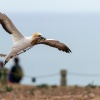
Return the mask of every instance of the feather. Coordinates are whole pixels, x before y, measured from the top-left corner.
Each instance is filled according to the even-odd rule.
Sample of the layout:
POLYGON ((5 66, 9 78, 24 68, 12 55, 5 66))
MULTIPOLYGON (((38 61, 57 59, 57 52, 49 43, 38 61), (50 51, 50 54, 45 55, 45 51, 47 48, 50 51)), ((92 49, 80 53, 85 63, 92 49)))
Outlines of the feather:
POLYGON ((65 44, 60 42, 56 40, 50 39, 46 39, 48 40, 43 40, 38 43, 39 44, 43 44, 56 48, 61 51, 63 51, 67 53, 70 53, 71 51, 65 44))

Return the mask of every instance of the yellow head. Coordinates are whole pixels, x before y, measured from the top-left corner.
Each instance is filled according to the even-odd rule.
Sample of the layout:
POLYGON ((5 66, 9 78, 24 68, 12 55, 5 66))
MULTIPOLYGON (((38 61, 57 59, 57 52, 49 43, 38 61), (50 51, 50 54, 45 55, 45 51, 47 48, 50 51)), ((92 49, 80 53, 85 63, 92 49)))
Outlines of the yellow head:
POLYGON ((46 40, 47 39, 43 37, 41 33, 37 32, 32 35, 32 40, 31 44, 33 45, 38 43, 38 42, 42 40, 46 40))
POLYGON ((32 36, 33 40, 34 39, 38 37, 43 35, 42 34, 38 32, 35 32, 32 36))

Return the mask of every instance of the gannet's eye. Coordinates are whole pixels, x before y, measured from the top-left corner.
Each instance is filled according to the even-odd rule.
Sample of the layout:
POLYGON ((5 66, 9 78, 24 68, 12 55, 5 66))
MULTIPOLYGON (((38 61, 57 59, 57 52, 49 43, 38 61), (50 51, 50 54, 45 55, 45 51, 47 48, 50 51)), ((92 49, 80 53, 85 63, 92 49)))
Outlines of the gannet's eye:
POLYGON ((41 35, 38 35, 38 37, 41 37, 41 35))

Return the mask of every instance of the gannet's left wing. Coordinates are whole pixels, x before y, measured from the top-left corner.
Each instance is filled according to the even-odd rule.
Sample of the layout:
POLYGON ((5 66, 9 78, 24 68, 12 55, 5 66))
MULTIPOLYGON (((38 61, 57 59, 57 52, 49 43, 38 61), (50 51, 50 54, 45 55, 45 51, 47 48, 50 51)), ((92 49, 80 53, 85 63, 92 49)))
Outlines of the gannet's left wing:
POLYGON ((37 43, 39 44, 43 44, 56 48, 61 51, 63 51, 67 53, 70 53, 71 51, 65 44, 53 39, 45 39, 47 40, 42 40, 37 43))
POLYGON ((10 19, 4 14, 0 13, 0 23, 7 33, 8 32, 10 34, 11 34, 13 41, 14 42, 15 42, 23 38, 24 37, 18 30, 14 25, 10 19))

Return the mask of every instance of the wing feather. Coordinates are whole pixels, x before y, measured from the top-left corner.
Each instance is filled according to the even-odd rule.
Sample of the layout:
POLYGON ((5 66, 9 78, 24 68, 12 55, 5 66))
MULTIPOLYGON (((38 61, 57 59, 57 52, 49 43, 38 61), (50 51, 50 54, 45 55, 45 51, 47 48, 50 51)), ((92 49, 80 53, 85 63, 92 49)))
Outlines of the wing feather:
POLYGON ((48 40, 43 40, 38 43, 39 44, 43 44, 56 48, 61 51, 63 51, 67 53, 70 53, 71 51, 65 44, 60 42, 56 40, 50 39, 46 39, 48 40))
POLYGON ((13 41, 14 42, 18 41, 19 40, 24 37, 18 30, 14 25, 10 19, 4 14, 0 13, 0 23, 6 32, 7 32, 12 35, 13 41))

